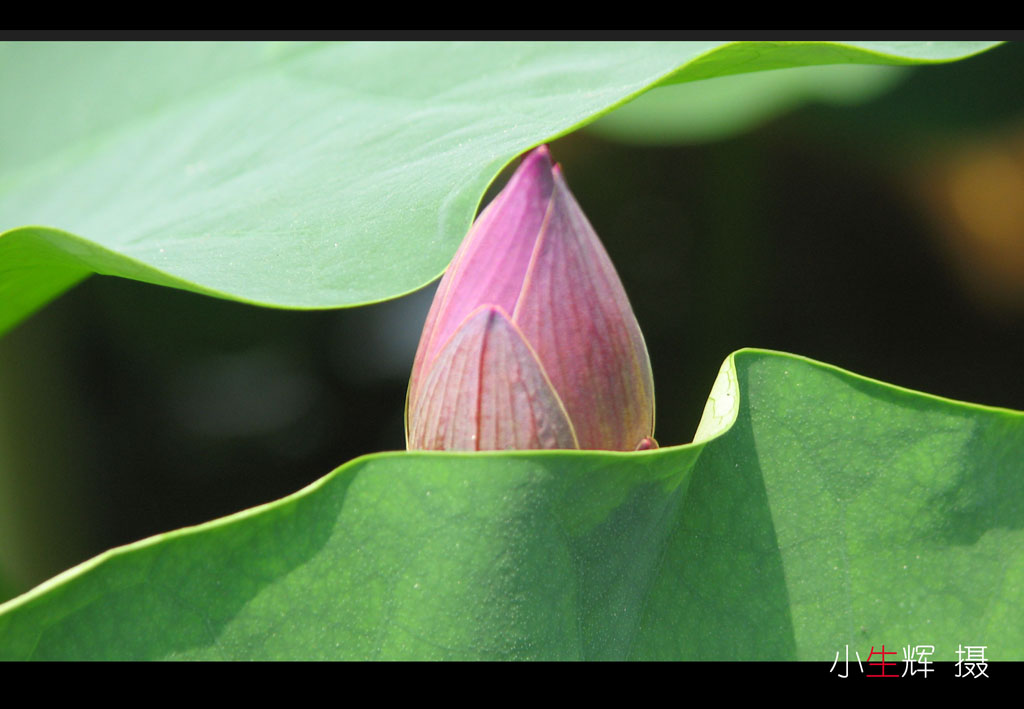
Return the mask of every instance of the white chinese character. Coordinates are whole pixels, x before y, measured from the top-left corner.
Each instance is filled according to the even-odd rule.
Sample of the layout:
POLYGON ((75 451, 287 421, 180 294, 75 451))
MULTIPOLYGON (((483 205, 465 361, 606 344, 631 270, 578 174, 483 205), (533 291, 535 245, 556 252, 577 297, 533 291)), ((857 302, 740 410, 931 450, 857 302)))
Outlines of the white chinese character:
POLYGON ((965 650, 964 646, 959 646, 957 653, 959 659, 957 663, 957 672, 956 677, 989 677, 985 672, 988 665, 984 652, 987 646, 967 646, 965 650))
POLYGON ((922 673, 926 678, 928 673, 935 670, 929 667, 931 661, 927 659, 934 653, 934 646, 928 645, 919 645, 913 647, 909 645, 903 648, 905 667, 904 672, 902 676, 906 677, 908 673, 912 676, 918 673, 922 673), (920 669, 915 669, 914 664, 920 665, 920 669))
MULTIPOLYGON (((848 678, 849 660, 849 646, 846 645, 845 674, 840 674, 839 678, 848 678)), ((855 651, 856 658, 861 672, 863 675, 863 667, 859 656, 859 652, 855 651)), ((830 674, 835 668, 839 659, 839 651, 837 651, 835 660, 830 670, 830 674)))

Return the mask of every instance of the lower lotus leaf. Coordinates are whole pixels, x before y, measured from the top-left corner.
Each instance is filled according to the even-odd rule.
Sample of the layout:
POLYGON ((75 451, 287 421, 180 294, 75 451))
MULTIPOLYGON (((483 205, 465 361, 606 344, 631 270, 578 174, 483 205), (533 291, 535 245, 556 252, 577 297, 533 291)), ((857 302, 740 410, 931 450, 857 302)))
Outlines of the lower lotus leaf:
POLYGON ((0 659, 670 659, 831 661, 846 646, 865 657, 871 646, 934 645, 934 659, 955 660, 958 647, 985 645, 988 661, 1024 660, 1024 628, 1018 618, 1024 592, 1024 414, 945 400, 887 385, 797 356, 746 349, 727 358, 695 443, 635 453, 591 451, 531 451, 480 453, 388 452, 359 458, 288 498, 220 520, 151 538, 104 554, 0 606, 0 659))

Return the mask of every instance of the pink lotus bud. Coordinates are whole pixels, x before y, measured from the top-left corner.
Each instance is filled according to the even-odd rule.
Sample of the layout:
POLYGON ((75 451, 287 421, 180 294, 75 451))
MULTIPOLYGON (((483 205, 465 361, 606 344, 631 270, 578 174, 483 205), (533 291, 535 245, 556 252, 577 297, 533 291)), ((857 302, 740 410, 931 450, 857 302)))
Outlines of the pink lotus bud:
POLYGON ((653 448, 654 402, 651 368, 644 341, 620 281, 600 241, 566 185, 559 166, 552 167, 546 145, 529 153, 504 189, 479 216, 457 252, 436 293, 416 355, 408 393, 406 420, 408 449, 469 450, 576 448, 585 449, 628 450, 653 448))

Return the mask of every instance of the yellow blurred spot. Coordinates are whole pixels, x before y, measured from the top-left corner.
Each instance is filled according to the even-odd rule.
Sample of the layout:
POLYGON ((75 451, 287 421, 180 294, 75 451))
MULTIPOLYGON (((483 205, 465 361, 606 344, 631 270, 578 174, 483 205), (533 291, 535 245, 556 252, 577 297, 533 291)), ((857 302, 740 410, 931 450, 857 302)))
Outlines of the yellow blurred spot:
POLYGON ((931 164, 921 177, 929 209, 939 225, 954 262, 969 289, 989 305, 1001 309, 1024 310, 1024 130, 1018 135, 992 140, 985 144, 966 147, 931 164))

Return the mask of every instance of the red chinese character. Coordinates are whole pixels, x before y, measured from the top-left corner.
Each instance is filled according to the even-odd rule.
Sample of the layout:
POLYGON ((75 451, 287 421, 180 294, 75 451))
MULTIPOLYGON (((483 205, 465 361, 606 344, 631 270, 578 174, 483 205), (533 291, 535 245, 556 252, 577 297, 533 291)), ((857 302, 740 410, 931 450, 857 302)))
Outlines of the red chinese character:
POLYGON ((885 671, 886 666, 894 667, 897 663, 896 662, 886 663, 885 658, 886 655, 891 654, 896 655, 897 651, 885 651, 885 647, 883 643, 880 651, 876 653, 872 645, 868 660, 868 665, 881 665, 882 674, 870 675, 866 675, 866 677, 894 677, 899 678, 900 674, 886 674, 885 671), (871 662, 871 657, 875 654, 879 654, 883 657, 881 662, 871 662))

